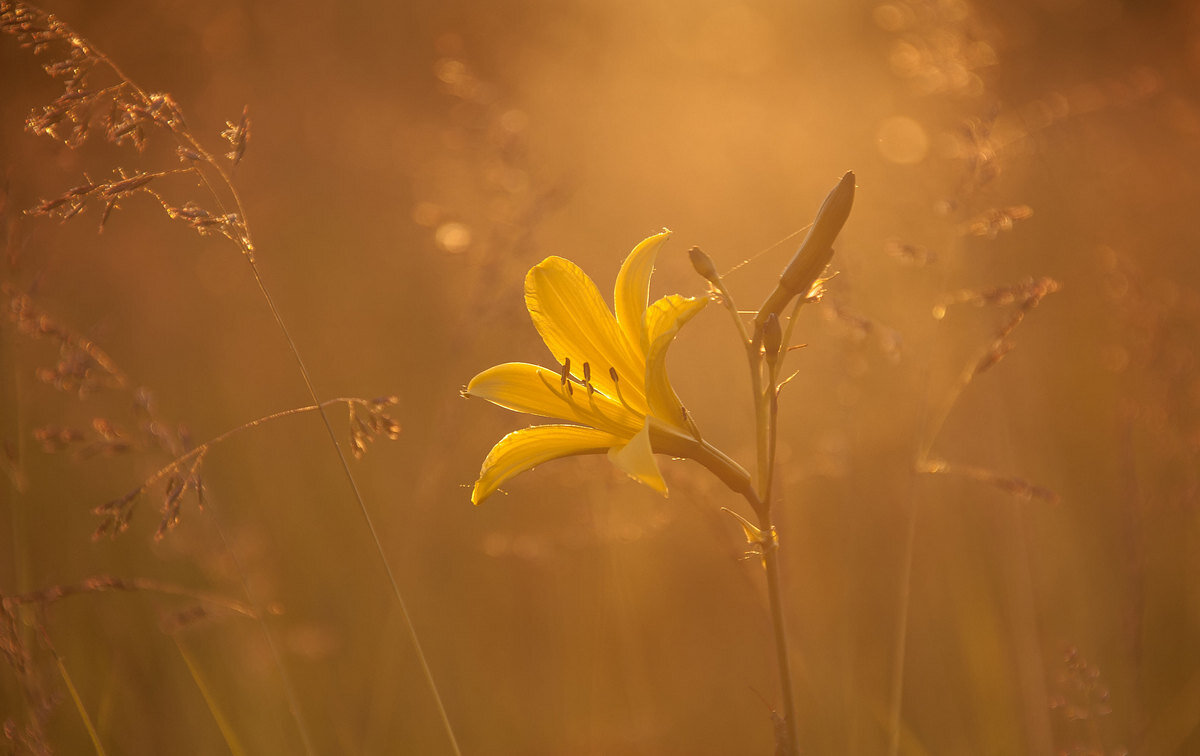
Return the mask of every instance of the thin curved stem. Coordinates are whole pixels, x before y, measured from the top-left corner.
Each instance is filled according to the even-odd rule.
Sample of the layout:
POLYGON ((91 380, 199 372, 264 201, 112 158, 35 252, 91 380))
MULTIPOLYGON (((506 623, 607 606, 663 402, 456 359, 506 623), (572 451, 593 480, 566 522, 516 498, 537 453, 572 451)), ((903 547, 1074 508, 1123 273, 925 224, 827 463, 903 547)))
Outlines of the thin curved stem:
MULTIPOLYGON (((241 197, 228 171, 181 125, 171 122, 170 130, 178 139, 197 152, 208 166, 215 170, 234 203, 242 234, 235 241, 245 256, 259 290, 287 344, 296 362, 309 397, 320 417, 335 451, 387 577, 421 666, 424 678, 435 700, 442 723, 455 754, 461 753, 441 697, 394 573, 387 559, 376 527, 326 411, 324 402, 319 398, 308 369, 294 340, 263 279, 255 258, 248 220, 241 197)), ((148 100, 148 95, 117 67, 114 62, 95 47, 90 48, 97 58, 104 61, 119 78, 129 84, 143 98, 148 100)), ((207 175, 201 172, 202 179, 216 201, 224 208, 220 193, 207 175)))
POLYGON ((359 511, 366 525, 391 587, 407 631, 407 635, 415 650, 425 681, 433 696, 442 724, 454 753, 461 754, 454 731, 435 680, 393 570, 385 555, 380 537, 343 450, 322 403, 318 398, 308 370, 261 277, 257 266, 252 258, 248 258, 255 279, 297 363, 310 397, 316 406, 328 435, 336 451, 346 478, 357 502, 359 511))

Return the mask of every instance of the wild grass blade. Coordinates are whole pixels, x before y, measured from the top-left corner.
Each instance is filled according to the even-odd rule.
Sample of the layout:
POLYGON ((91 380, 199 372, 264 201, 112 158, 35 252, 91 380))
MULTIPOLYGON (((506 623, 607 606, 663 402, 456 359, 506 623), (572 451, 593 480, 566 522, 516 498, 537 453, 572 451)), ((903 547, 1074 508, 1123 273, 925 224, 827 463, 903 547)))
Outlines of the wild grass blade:
POLYGON ((55 659, 58 671, 67 688, 72 700, 88 734, 94 750, 97 756, 106 756, 106 752, 98 734, 86 709, 75 685, 61 658, 55 653, 55 659))
POLYGON ((192 678, 203 698, 232 755, 237 756, 245 756, 246 751, 228 720, 224 715, 204 680, 192 655, 181 641, 177 635, 173 635, 173 640, 192 678))

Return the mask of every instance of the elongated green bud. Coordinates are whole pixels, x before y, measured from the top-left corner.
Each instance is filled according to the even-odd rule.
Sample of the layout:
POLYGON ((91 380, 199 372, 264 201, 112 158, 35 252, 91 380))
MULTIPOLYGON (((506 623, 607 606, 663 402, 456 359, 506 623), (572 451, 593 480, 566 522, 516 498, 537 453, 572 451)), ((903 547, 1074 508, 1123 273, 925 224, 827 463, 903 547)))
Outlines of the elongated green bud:
POLYGON ((760 331, 771 314, 781 317, 782 311, 794 296, 806 296, 831 259, 833 253, 832 244, 848 218, 853 202, 855 187, 855 175, 848 171, 828 195, 817 214, 812 226, 798 250, 781 275, 779 283, 761 307, 756 319, 756 326, 760 331))

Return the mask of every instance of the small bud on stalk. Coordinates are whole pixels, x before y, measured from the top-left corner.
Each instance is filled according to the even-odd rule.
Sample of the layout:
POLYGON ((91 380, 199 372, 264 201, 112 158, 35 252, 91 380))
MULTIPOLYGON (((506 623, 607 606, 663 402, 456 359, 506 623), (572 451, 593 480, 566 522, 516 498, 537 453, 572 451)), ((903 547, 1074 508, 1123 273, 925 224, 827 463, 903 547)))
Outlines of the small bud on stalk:
POLYGON ((806 296, 831 259, 833 253, 832 244, 848 218, 853 202, 855 186, 855 175, 848 171, 825 199, 804 241, 781 275, 779 283, 761 307, 756 319, 756 331, 761 332, 770 315, 781 317, 782 311, 795 296, 806 296))
POLYGON ((764 356, 768 365, 773 369, 779 356, 782 343, 782 333, 779 318, 772 312, 767 318, 762 328, 762 346, 764 356))
POLYGON ((715 285, 719 284, 720 277, 712 260, 709 256, 698 247, 693 246, 688 252, 691 263, 693 267, 699 275, 711 283, 715 285))

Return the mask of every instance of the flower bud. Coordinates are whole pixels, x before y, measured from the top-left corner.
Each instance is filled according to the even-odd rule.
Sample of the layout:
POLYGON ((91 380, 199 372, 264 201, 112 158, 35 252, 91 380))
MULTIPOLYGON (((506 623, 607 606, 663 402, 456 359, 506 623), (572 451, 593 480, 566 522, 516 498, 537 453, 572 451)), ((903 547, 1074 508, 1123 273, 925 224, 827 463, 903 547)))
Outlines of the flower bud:
POLYGON ((781 275, 779 283, 760 309, 755 324, 761 329, 770 314, 779 315, 793 297, 807 295, 813 284, 828 265, 833 253, 832 244, 848 218, 853 202, 855 187, 855 177, 853 172, 847 172, 827 196, 802 244, 781 275))
POLYGON ((767 318, 762 329, 762 345, 767 363, 773 367, 779 355, 782 341, 782 331, 778 317, 772 312, 767 318))
POLYGON ((714 264, 711 258, 699 248, 694 246, 688 250, 689 257, 692 265, 698 274, 714 285, 718 284, 720 277, 714 264))

